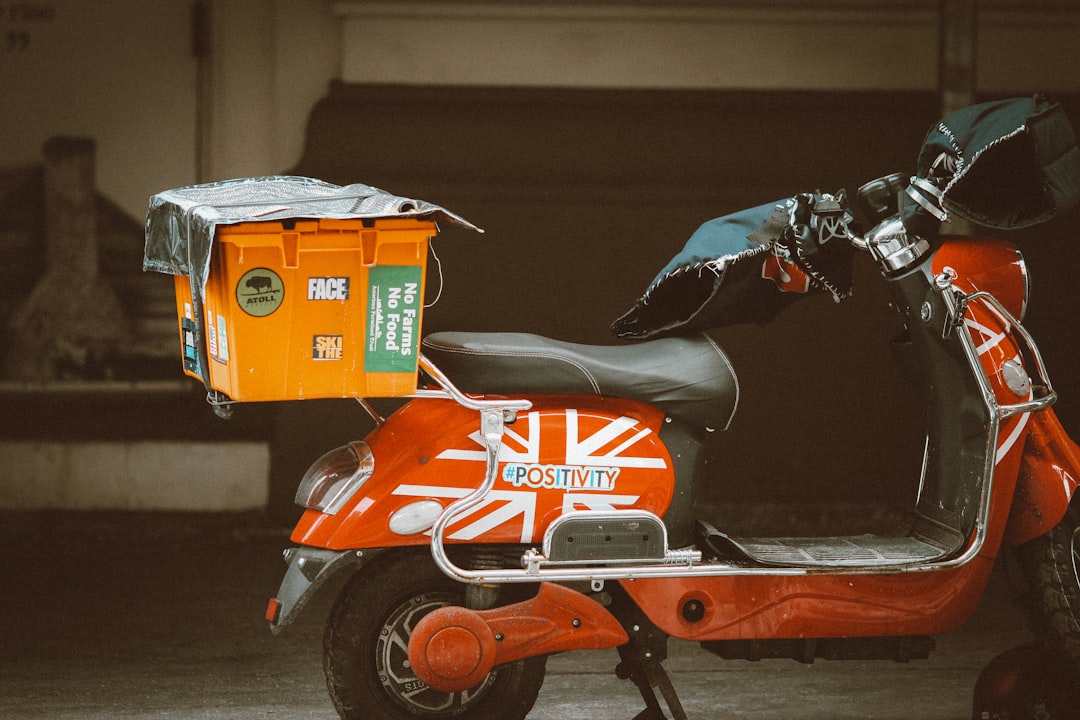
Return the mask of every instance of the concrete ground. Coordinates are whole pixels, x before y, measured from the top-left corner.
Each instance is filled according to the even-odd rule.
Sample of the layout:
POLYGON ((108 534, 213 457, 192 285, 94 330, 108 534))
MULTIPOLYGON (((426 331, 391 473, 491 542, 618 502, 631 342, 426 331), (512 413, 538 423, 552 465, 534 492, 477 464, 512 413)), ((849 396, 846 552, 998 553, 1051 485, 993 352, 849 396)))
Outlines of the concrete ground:
MULTIPOLYGON (((310 605, 295 626, 283 636, 272 637, 262 616, 268 599, 275 592, 285 567, 279 552, 289 544, 285 531, 250 516, 30 513, 0 513, 0 719, 102 720, 118 718, 234 720, 256 718, 335 719, 325 688, 321 665, 321 633, 330 598, 328 593, 310 605)), ((900 664, 889 661, 797 663, 789 660, 751 662, 719 660, 689 643, 672 641, 667 666, 688 714, 696 720, 731 718, 762 720, 835 720, 876 719, 966 720, 971 717, 971 690, 982 667, 997 654, 1028 639, 1020 613, 1010 601, 1008 580, 1000 573, 975 617, 962 630, 937 638, 937 650, 929 660, 900 664)), ((614 677, 615 650, 554 656, 548 663, 548 676, 530 720, 629 720, 643 707, 633 685, 614 677)))

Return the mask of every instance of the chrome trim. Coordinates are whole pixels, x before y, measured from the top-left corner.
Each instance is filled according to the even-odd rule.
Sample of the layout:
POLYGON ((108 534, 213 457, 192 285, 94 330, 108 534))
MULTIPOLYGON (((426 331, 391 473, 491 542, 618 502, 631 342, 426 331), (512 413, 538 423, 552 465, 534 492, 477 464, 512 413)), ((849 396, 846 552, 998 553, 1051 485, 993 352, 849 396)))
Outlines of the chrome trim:
POLYGON ((870 231, 863 242, 863 246, 870 251, 872 257, 889 273, 905 270, 915 265, 930 249, 929 242, 918 236, 909 236, 899 216, 894 216, 881 222, 870 231))
POLYGON ((1023 280, 1024 293, 1019 318, 1022 322, 1026 318, 1026 314, 1029 304, 1031 285, 1031 280, 1025 258, 1020 250, 1016 249, 1017 260, 1023 280))
POLYGON ((1052 406, 1056 401, 1057 397, 1045 369, 1041 354, 1028 330, 990 292, 982 291, 966 294, 939 278, 943 296, 950 315, 950 322, 946 325, 955 327, 960 336, 968 340, 964 348, 971 344, 971 351, 975 356, 972 367, 988 405, 1000 420, 1016 414, 1038 411, 1052 406), (1002 405, 998 403, 988 378, 983 370, 969 335, 964 330, 963 318, 967 305, 974 300, 982 300, 1000 314, 1023 342, 1033 362, 1036 380, 1032 381, 1032 394, 1039 390, 1039 396, 1027 401, 1002 405))
POLYGON ((436 521, 432 529, 431 552, 436 565, 447 575, 466 582, 479 583, 487 582, 484 571, 470 571, 458 567, 448 558, 444 540, 446 529, 457 516, 465 514, 482 504, 487 494, 492 490, 498 471, 498 460, 504 429, 504 408, 500 406, 488 406, 481 409, 481 434, 486 448, 486 466, 484 478, 478 487, 469 494, 449 504, 436 521))
POLYGON ((361 397, 357 397, 356 400, 361 406, 369 417, 375 422, 376 426, 380 427, 385 424, 385 419, 370 403, 367 398, 361 397))
POLYGON ((912 177, 910 183, 905 191, 907 195, 931 215, 941 222, 949 222, 948 214, 941 206, 943 192, 928 180, 917 177, 912 177))
MULTIPOLYGON (((526 572, 537 580, 549 580, 550 572, 543 572, 545 567, 570 569, 579 568, 597 569, 597 566, 609 566, 624 565, 633 562, 633 567, 668 566, 689 567, 702 560, 702 552, 691 548, 675 549, 665 549, 664 558, 650 558, 636 559, 632 561, 595 559, 583 560, 549 560, 545 554, 535 549, 527 549, 522 557, 522 565, 526 572)), ((579 571, 571 579, 596 579, 591 575, 587 578, 579 571)))
POLYGON ((464 407, 483 412, 490 409, 498 409, 502 410, 507 421, 512 421, 516 412, 530 409, 533 405, 530 401, 523 399, 489 400, 468 395, 458 389, 438 367, 421 353, 419 357, 419 367, 430 376, 441 386, 442 390, 434 390, 420 389, 411 396, 418 398, 443 398, 452 399, 464 407))

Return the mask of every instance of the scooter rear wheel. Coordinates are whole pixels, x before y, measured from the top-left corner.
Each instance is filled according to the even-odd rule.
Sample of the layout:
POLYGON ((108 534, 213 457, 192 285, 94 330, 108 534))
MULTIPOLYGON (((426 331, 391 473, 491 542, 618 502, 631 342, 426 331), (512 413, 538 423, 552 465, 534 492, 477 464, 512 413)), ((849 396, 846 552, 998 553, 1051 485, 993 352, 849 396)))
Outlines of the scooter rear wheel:
POLYGON ((330 614, 324 636, 324 669, 330 696, 340 716, 346 720, 437 720, 448 717, 457 720, 523 720, 535 702, 544 678, 546 657, 532 658, 498 667, 479 685, 465 692, 447 693, 431 688, 415 677, 408 663, 408 639, 412 628, 425 614, 448 604, 461 605, 464 601, 464 587, 444 575, 435 566, 427 550, 409 553, 382 555, 347 581, 330 614))
POLYGON ((1050 532, 1020 547, 1020 555, 1031 589, 1031 620, 1037 640, 1054 649, 1064 651, 1080 662, 1080 499, 1072 503, 1061 522, 1050 532))

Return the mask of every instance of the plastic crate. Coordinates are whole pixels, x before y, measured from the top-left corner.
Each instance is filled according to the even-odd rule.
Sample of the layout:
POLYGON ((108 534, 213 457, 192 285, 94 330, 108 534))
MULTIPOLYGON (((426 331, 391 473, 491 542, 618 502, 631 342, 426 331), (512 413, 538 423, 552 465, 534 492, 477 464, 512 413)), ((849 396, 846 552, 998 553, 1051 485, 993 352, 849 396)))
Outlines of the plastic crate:
POLYGON ((386 397, 413 394, 417 386, 417 363, 422 320, 428 240, 437 233, 435 221, 416 219, 320 219, 275 222, 250 222, 217 226, 202 316, 195 318, 189 277, 176 276, 176 298, 185 372, 236 401, 265 401, 351 397, 386 397), (204 337, 205 353, 196 345, 204 337))

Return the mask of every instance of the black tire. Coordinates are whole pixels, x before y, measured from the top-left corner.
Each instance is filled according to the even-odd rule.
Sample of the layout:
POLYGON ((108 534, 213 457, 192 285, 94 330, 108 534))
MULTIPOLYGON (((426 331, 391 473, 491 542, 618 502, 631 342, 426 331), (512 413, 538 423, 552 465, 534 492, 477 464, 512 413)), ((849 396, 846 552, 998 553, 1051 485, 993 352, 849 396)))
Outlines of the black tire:
POLYGON ((1061 522, 1050 532, 1020 547, 1020 558, 1030 587, 1031 599, 1029 610, 1032 627, 1037 641, 1047 648, 1066 653, 1080 662, 1080 498, 1072 503, 1061 522))
POLYGON ((522 720, 533 707, 544 679, 546 657, 533 658, 497 667, 480 686, 462 693, 445 693, 426 686, 409 669, 407 658, 408 632, 427 612, 448 604, 461 605, 464 601, 464 587, 441 573, 426 550, 379 557, 348 580, 329 615, 324 637, 324 669, 330 696, 340 716, 346 720, 433 720, 452 718, 456 720, 522 720))

